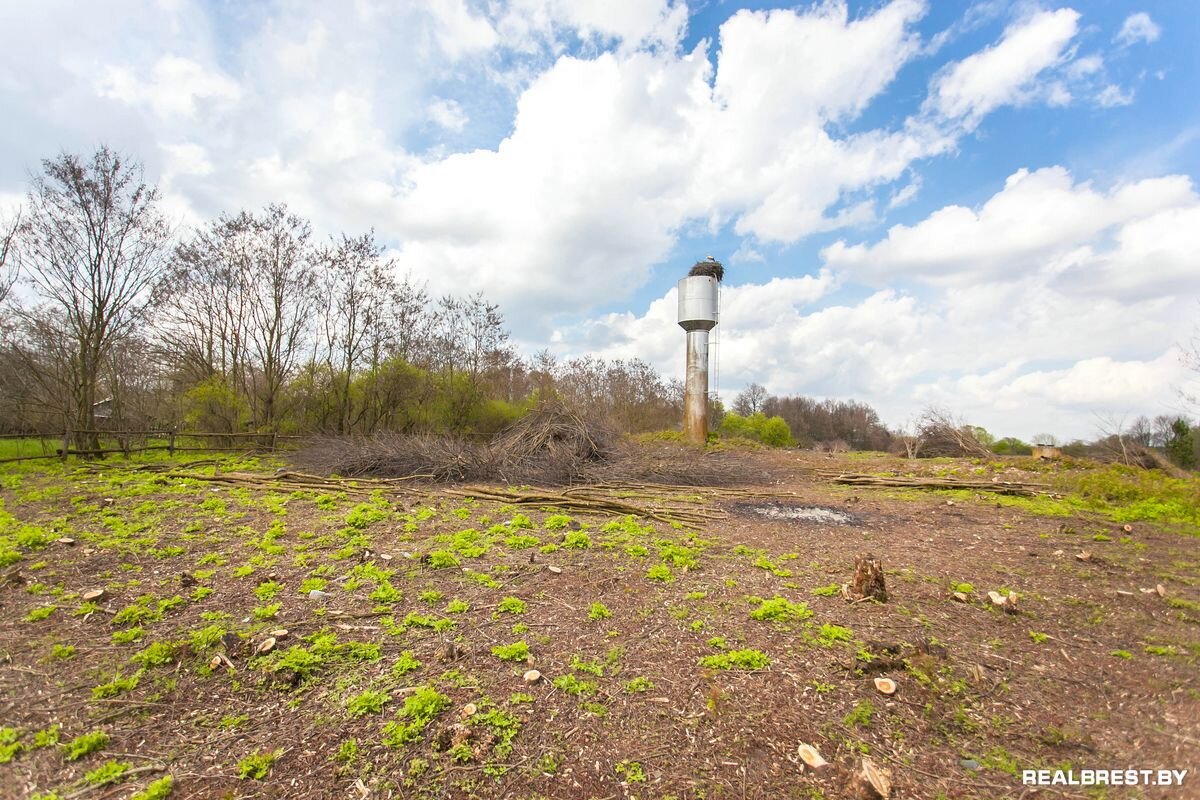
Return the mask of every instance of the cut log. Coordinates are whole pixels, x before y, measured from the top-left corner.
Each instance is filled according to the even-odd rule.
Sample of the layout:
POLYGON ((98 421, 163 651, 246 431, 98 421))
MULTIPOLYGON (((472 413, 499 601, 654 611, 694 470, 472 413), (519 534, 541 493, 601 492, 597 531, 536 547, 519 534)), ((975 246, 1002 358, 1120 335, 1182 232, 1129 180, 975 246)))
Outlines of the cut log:
POLYGON ((849 588, 850 598, 856 602, 868 598, 884 603, 888 599, 881 560, 873 554, 865 553, 856 557, 854 578, 849 588))

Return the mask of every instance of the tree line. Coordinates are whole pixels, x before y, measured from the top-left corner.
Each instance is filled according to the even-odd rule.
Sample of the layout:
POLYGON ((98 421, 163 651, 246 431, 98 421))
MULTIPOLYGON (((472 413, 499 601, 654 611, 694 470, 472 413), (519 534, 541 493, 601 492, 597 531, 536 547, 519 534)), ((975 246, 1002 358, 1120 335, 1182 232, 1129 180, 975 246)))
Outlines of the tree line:
POLYGON ((740 435, 774 444, 785 438, 797 447, 831 450, 863 450, 886 451, 892 446, 894 435, 870 405, 854 400, 816 399, 803 396, 772 396, 760 384, 752 383, 736 396, 729 413, 721 420, 719 430, 731 435, 740 435))
POLYGON ((639 360, 605 362, 590 357, 558 361, 546 351, 524 360, 514 350, 500 310, 482 294, 432 297, 425 286, 402 274, 371 231, 317 239, 310 222, 281 204, 224 214, 192 230, 174 230, 163 213, 159 189, 145 179, 142 165, 103 145, 88 157, 66 154, 45 161, 31 180, 24 209, 0 228, 0 300, 5 310, 0 328, 0 431, 76 431, 75 447, 94 450, 98 427, 346 434, 367 434, 381 431, 491 433, 512 422, 541 399, 558 396, 632 431, 668 428, 680 415, 682 389, 639 360))

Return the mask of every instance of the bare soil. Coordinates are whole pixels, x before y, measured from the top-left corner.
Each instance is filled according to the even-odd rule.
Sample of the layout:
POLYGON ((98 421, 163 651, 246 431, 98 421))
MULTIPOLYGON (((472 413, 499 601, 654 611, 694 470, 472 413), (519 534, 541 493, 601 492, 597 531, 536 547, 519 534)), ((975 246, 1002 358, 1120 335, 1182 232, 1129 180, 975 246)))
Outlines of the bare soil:
POLYGON ((574 514, 568 525, 551 508, 527 511, 453 497, 435 489, 376 499, 243 491, 125 471, 9 472, 0 492, 10 531, 25 523, 75 540, 21 551, 23 558, 0 572, 0 721, 22 743, 0 767, 0 797, 126 798, 170 774, 175 798, 847 798, 861 796, 855 777, 865 756, 890 773, 893 798, 1200 797, 1200 540, 1144 522, 1123 526, 1093 516, 1038 517, 986 493, 968 496, 833 486, 813 469, 895 469, 901 462, 761 451, 746 494, 694 495, 722 518, 700 531, 630 523, 604 530, 611 517, 574 514), (1021 769, 1188 769, 1182 788, 1025 787, 1021 769), (384 729, 421 687, 432 687, 449 701, 409 743, 387 745, 384 729), (832 591, 852 577, 855 556, 868 552, 883 559, 889 601, 850 603, 832 591), (61 744, 94 730, 109 735, 103 749, 69 762, 60 746, 33 747, 35 734, 57 724, 61 744), (320 631, 335 633, 338 641, 306 679, 280 666, 278 656, 294 646, 317 651, 320 631), (135 687, 110 693, 95 688, 139 669, 131 658, 157 642, 172 645, 166 663, 147 666, 135 687), (702 659, 744 649, 760 651, 770 663, 751 669, 704 667, 702 659), (753 620, 750 613, 776 596, 808 607, 810 617, 753 620), (376 579, 346 582, 370 564, 385 571, 401 599, 372 600, 376 579), (347 705, 366 689, 388 697, 380 712, 351 717, 347 705), (84 776, 112 759, 130 770, 114 784, 92 785, 84 776), (275 753, 262 778, 239 777, 244 758, 275 753), (813 744, 830 764, 817 772, 801 767, 799 744, 813 744), (253 656, 250 650, 277 627, 289 630, 271 655, 253 656), (529 661, 503 661, 491 649, 523 640, 529 661), (203 646, 195 634, 215 624, 238 638, 203 646), (113 618, 145 596, 142 622, 114 624, 113 618), (1012 614, 992 606, 989 590, 1018 596, 1012 614), (78 594, 99 586, 107 595, 90 614, 78 594), (405 650, 421 667, 400 676, 392 668, 405 650), (324 578, 324 598, 310 600, 302 582, 324 578), (141 640, 114 644, 113 633, 141 626, 141 640), (896 680, 895 696, 878 693, 874 677, 896 680), (275 598, 254 593, 267 580, 283 585, 275 598), (439 568, 435 552, 450 552, 459 564, 439 568), (282 605, 272 620, 253 614, 274 602, 282 605), (53 656, 55 645, 75 647, 70 658, 53 656), (532 685, 522 679, 531 667, 545 676, 532 685), (455 598, 470 606, 464 613, 446 610, 455 598), (336 650, 353 641, 379 649, 336 650), (653 579, 657 566, 669 568, 669 580, 653 579), (208 667, 223 652, 233 665, 208 667))

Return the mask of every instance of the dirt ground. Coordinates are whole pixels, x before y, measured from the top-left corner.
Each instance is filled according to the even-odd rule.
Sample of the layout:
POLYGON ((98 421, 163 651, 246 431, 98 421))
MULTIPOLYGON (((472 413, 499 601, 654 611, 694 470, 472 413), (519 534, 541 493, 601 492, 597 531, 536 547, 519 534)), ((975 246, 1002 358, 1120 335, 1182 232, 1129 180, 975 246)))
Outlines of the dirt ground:
MULTIPOLYGON (((1045 516, 987 492, 933 492, 834 486, 823 471, 911 471, 899 460, 762 451, 755 484, 736 491, 668 490, 715 518, 699 530, 634 519, 474 501, 440 491, 365 494, 239 489, 152 471, 31 469, 0 472, 0 534, 12 542, 0 582, 0 798, 178 798, 844 798, 869 795, 856 778, 864 757, 888 773, 895 798, 1200 797, 1200 538, 1144 521, 1123 525, 1095 515, 1045 516), (1024 786, 1021 770, 1188 769, 1182 787, 1024 786), (863 552, 883 559, 888 602, 849 603, 837 593, 863 552), (801 742, 815 747, 829 764, 814 772, 797 757, 801 742), (1014 612, 993 607, 987 592, 1016 595, 1014 612), (268 653, 253 652, 276 629, 286 629, 268 653), (892 697, 876 690, 877 676, 896 681, 892 697), (100 587, 106 594, 90 606, 80 594, 100 587)), ((917 468, 952 475, 975 465, 941 461, 917 468)), ((275 465, 221 464, 271 474, 275 465)))

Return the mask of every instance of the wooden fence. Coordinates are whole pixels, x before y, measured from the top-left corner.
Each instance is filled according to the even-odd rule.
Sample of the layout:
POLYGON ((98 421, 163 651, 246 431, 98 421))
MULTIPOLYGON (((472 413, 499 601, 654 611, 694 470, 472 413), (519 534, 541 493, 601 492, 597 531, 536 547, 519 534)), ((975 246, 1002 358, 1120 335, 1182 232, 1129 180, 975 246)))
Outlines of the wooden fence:
POLYGON ((0 450, 0 463, 47 459, 60 459, 65 461, 71 456, 100 457, 112 454, 121 454, 127 457, 135 453, 160 451, 173 455, 180 452, 274 452, 310 437, 275 433, 222 433, 187 431, 87 430, 67 429, 60 436, 40 433, 0 434, 0 443, 17 442, 17 447, 8 446, 0 450), (37 442, 32 449, 41 449, 41 454, 7 455, 8 451, 25 449, 19 445, 24 441, 37 442), (85 436, 94 437, 100 446, 93 449, 74 449, 74 442, 85 436))

